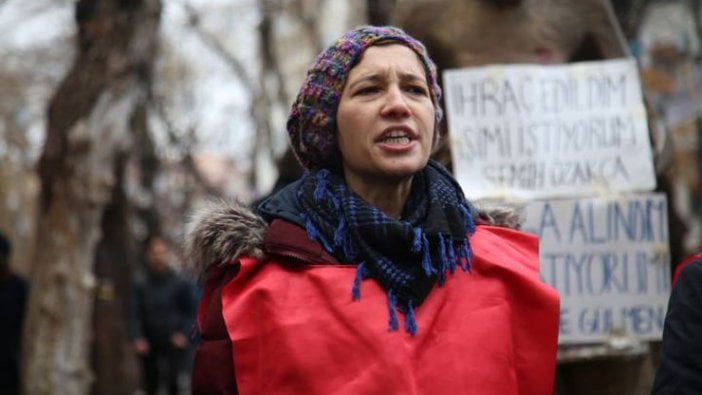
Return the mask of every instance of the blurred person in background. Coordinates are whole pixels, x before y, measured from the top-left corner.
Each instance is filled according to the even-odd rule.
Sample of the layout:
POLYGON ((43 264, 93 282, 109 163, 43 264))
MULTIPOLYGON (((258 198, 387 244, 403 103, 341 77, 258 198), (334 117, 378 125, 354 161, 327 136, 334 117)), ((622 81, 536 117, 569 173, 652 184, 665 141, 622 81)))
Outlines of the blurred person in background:
POLYGON ((19 393, 19 373, 22 330, 28 291, 26 281, 11 271, 10 267, 11 243, 8 237, 0 232, 0 356, 0 394, 14 395, 19 393))
POLYGON ((130 323, 130 334, 135 352, 140 357, 142 366, 142 376, 147 394, 157 394, 161 385, 166 385, 168 395, 179 394, 181 378, 188 367, 187 361, 189 342, 187 334, 191 332, 193 325, 195 303, 193 299, 194 290, 192 284, 172 267, 169 247, 165 240, 159 236, 153 236, 146 242, 146 256, 147 266, 145 275, 136 281, 132 297, 130 323))
POLYGON ((660 362, 656 372, 652 391, 652 395, 671 395, 702 394, 702 253, 687 258, 678 265, 673 275, 673 285, 666 315, 662 340, 660 362))

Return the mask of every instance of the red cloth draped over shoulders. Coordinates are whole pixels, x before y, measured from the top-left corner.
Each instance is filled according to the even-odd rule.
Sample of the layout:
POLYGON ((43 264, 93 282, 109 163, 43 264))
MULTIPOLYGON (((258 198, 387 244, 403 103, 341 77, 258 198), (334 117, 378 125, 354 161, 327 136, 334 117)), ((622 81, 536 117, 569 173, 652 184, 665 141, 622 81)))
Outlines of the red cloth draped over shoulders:
POLYGON ((540 281, 538 263, 538 239, 533 235, 501 227, 479 226, 470 240, 474 255, 471 273, 459 271, 448 276, 445 286, 435 288, 415 313, 419 330, 414 338, 401 327, 400 331, 389 332, 387 294, 372 278, 361 282, 361 300, 353 301, 350 295, 356 266, 333 264, 303 264, 272 258, 239 260, 238 273, 224 284, 220 281, 218 291, 205 291, 199 319, 200 326, 206 325, 204 310, 220 307, 235 367, 227 372, 235 376, 239 394, 506 394, 543 395, 552 393, 555 372, 559 311, 559 299, 556 291, 540 281))

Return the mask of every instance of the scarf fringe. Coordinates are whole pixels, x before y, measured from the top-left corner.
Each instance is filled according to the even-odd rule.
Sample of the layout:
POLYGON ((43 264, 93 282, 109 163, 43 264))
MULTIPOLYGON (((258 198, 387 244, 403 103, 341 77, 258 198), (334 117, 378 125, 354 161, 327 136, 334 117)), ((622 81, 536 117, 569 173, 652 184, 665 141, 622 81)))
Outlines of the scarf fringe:
MULTIPOLYGON (((473 255, 472 250, 470 246, 470 241, 468 237, 462 242, 459 251, 459 257, 461 269, 465 272, 471 272, 471 262, 473 255)), ((467 234, 472 235, 476 229, 476 225, 471 212, 469 208, 464 204, 460 204, 459 208, 462 212, 464 216, 464 221, 467 234)))
POLYGON ((422 247, 423 251, 423 255, 421 264, 423 269, 428 277, 430 277, 437 273, 437 269, 433 266, 431 258, 431 250, 429 242, 427 236, 423 232, 422 237, 423 245, 422 247))
POLYGON ((459 255, 458 259, 462 270, 465 272, 471 272, 471 266, 472 250, 470 249, 469 240, 465 240, 461 245, 459 249, 459 255))
POLYGON ((464 204, 460 204, 459 207, 464 217, 464 226, 467 232, 467 234, 472 235, 476 229, 476 225, 471 212, 469 208, 464 204))
POLYGON ((413 243, 411 248, 411 252, 416 253, 420 252, 422 248, 423 242, 423 232, 421 228, 422 227, 416 227, 412 230, 414 231, 413 243))
POLYGON ((310 239, 316 240, 320 240, 319 233, 317 230, 315 225, 310 216, 305 213, 302 214, 304 219, 306 231, 310 239))
MULTIPOLYGON (((388 331, 392 332, 399 330, 399 322, 397 312, 397 298, 393 290, 389 289, 387 293, 388 301, 388 331)), ((410 299, 407 303, 404 309, 405 319, 405 330, 413 336, 417 334, 419 328, 417 322, 413 303, 410 299)), ((362 263, 358 268, 354 282, 354 300, 358 300, 360 297, 360 293, 359 289, 363 270, 362 263)))
POLYGON ((454 242, 452 237, 449 235, 439 234, 439 247, 440 257, 438 275, 438 285, 443 287, 447 278, 447 273, 454 274, 458 266, 460 265, 463 271, 470 272, 470 259, 472 256, 472 252, 467 242, 468 241, 454 242))
POLYGON ((327 179, 327 175, 325 170, 323 170, 318 172, 315 178, 316 183, 313 195, 315 200, 318 202, 321 201, 325 193, 329 187, 329 183, 327 179))
POLYGON ((449 263, 447 256, 447 248, 446 244, 449 243, 448 248, 449 250, 452 249, 451 240, 450 236, 445 236, 439 233, 439 243, 440 257, 438 279, 438 283, 440 287, 444 286, 446 279, 446 272, 448 271, 449 263))
POLYGON ((321 243, 325 250, 329 251, 333 251, 327 240, 322 236, 321 232, 319 232, 311 218, 306 214, 302 214, 305 222, 305 228, 308 235, 310 239, 315 240, 321 243))
POLYGON ((356 272, 353 283, 352 290, 352 300, 355 301, 360 300, 361 296, 360 289, 361 282, 367 274, 366 272, 365 263, 361 262, 358 266, 356 272))
POLYGON ((415 336, 419 329, 416 320, 415 313, 412 301, 410 299, 407 303, 407 310, 405 314, 405 330, 413 336, 415 336))
POLYGON ((457 266, 456 257, 456 253, 455 249, 454 244, 451 238, 449 237, 446 241, 448 256, 447 255, 448 265, 448 269, 451 274, 454 274, 456 270, 457 266))
POLYGON ((346 254, 347 252, 345 246, 345 240, 348 240, 346 221, 344 217, 340 216, 339 220, 339 224, 335 231, 334 238, 334 245, 344 248, 346 254))
POLYGON ((388 298, 389 320, 389 331, 398 331, 399 325, 397 314, 397 304, 396 297, 391 289, 387 291, 388 298))

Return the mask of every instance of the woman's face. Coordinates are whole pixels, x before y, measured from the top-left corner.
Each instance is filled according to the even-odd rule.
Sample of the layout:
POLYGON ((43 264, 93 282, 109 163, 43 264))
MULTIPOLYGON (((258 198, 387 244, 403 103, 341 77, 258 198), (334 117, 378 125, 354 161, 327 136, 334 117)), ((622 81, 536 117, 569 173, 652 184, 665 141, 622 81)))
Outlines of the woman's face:
POLYGON ((337 111, 338 144, 342 157, 342 162, 347 183, 380 181, 385 182, 402 182, 426 166, 432 147, 435 122, 435 112, 424 69, 417 55, 409 48, 400 44, 370 46, 365 52, 362 59, 349 73, 337 111))

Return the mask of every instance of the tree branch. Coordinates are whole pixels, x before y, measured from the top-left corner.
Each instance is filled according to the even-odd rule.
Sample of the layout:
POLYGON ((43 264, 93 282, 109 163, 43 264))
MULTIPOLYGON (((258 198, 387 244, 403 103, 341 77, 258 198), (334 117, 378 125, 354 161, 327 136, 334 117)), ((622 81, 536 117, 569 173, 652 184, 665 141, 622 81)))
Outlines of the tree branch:
POLYGON ((255 92, 255 85, 254 80, 249 74, 241 61, 234 56, 215 35, 207 31, 201 26, 199 13, 193 7, 188 4, 184 4, 183 7, 188 16, 188 23, 200 40, 212 51, 222 58, 233 72, 241 81, 242 83, 249 92, 255 92))

